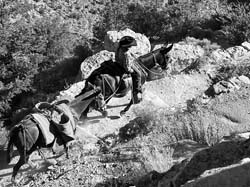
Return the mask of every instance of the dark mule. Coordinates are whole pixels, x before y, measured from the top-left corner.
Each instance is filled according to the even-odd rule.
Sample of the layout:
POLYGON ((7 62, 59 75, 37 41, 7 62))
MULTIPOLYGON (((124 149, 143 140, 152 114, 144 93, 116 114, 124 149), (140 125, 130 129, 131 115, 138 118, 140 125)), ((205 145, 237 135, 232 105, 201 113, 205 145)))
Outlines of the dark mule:
MULTIPOLYGON (((9 141, 7 149, 7 162, 9 163, 11 160, 13 149, 13 145, 15 145, 20 156, 19 160, 15 166, 14 165, 12 176, 12 181, 15 182, 15 178, 17 173, 21 166, 27 162, 28 162, 30 154, 34 151, 38 149, 47 147, 48 148, 53 146, 54 142, 54 141, 50 144, 46 145, 44 138, 40 130, 37 125, 37 122, 32 119, 31 115, 27 115, 23 120, 16 125, 14 126, 9 135, 9 141)), ((53 125, 51 125, 50 131, 57 136, 56 133, 57 132, 53 125)), ((68 157, 68 148, 67 150, 65 143, 64 145, 65 149, 67 155, 68 157)))
MULTIPOLYGON (((130 76, 124 76, 124 73, 121 67, 119 67, 119 64, 111 61, 107 61, 102 63, 101 67, 92 72, 86 81, 85 87, 84 88, 79 95, 76 96, 76 98, 82 94, 96 87, 101 89, 102 94, 93 101, 90 106, 96 110, 100 111, 104 115, 102 116, 107 116, 106 105, 112 97, 122 97, 126 95, 132 88, 132 80, 130 76)), ((167 54, 172 49, 173 45, 169 46, 170 47, 164 46, 138 58, 138 62, 140 66, 142 74, 142 86, 148 79, 148 73, 155 73, 151 69, 157 67, 155 66, 160 66, 164 70, 166 69, 168 62, 169 58, 167 54)), ((133 97, 128 105, 121 111, 121 115, 125 114, 129 109, 133 103, 133 97)), ((89 110, 89 106, 83 114, 86 116, 89 110)))
MULTIPOLYGON (((15 178, 20 167, 28 161, 30 154, 36 150, 43 156, 42 151, 41 153, 40 148, 48 148, 52 147, 56 139, 60 139, 61 143, 63 143, 66 153, 66 157, 68 157, 68 147, 62 139, 62 137, 60 133, 55 125, 50 124, 49 130, 54 136, 54 140, 49 144, 45 144, 45 139, 41 130, 38 126, 37 121, 33 118, 31 114, 27 114, 27 112, 22 115, 25 115, 22 120, 16 121, 16 123, 10 131, 9 136, 9 141, 7 149, 7 160, 8 164, 11 160, 13 151, 13 146, 15 146, 20 156, 18 163, 14 166, 12 176, 12 181, 15 182, 15 178)), ((85 93, 85 94, 75 100, 71 102, 67 102, 67 105, 72 115, 71 118, 74 123, 78 121, 82 113, 93 99, 100 93, 100 90, 96 89, 85 93)), ((61 102, 66 104, 63 100, 56 103, 58 104, 61 102)), ((21 118, 20 114, 17 118, 21 118)), ((30 112, 33 110, 29 110, 30 112)))

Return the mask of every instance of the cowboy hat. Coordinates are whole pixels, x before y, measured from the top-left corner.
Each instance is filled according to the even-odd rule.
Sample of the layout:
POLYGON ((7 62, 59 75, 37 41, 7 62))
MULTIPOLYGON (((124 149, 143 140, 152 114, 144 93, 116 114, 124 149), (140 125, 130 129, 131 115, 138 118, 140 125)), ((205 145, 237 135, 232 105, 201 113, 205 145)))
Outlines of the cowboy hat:
POLYGON ((136 40, 132 37, 130 36, 125 36, 121 38, 119 42, 119 46, 122 47, 127 47, 136 46, 137 44, 136 40))

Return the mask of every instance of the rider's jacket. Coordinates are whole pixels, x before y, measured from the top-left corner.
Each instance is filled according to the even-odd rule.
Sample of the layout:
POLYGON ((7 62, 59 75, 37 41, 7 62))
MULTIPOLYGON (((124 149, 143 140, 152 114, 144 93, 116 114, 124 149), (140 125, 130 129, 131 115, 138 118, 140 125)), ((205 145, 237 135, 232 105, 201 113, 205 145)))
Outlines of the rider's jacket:
POLYGON ((125 70, 127 73, 131 73, 134 72, 134 71, 135 66, 134 68, 136 62, 134 61, 136 60, 132 53, 130 49, 126 51, 122 48, 118 48, 115 55, 115 61, 121 65, 125 70))

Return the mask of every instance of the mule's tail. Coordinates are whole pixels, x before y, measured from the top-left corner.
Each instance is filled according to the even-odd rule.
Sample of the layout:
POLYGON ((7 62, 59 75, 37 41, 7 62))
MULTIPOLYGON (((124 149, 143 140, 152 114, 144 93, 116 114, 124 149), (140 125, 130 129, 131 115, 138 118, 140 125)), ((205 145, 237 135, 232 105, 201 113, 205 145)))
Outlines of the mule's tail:
POLYGON ((9 140, 7 148, 7 163, 11 163, 10 162, 12 158, 14 149, 13 150, 14 145, 14 141, 13 140, 16 135, 17 129, 18 128, 13 127, 15 128, 11 130, 9 136, 9 140))
POLYGON ((10 163, 13 153, 13 144, 14 146, 13 141, 12 139, 14 138, 10 137, 10 139, 8 143, 7 152, 7 163, 10 163))

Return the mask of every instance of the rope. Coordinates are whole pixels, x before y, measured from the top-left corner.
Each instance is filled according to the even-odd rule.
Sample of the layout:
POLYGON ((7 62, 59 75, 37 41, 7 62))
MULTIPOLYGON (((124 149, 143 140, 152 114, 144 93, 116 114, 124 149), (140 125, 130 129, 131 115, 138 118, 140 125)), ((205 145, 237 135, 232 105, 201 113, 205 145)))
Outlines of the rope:
MULTIPOLYGON (((122 75, 120 82, 119 80, 119 84, 116 90, 113 91, 112 87, 111 86, 108 81, 104 78, 102 79, 104 79, 103 83, 105 80, 113 92, 108 98, 104 100, 106 102, 116 94, 120 87, 122 80, 123 76, 122 75)), ((104 98, 105 98, 105 97, 104 96, 104 98)))

